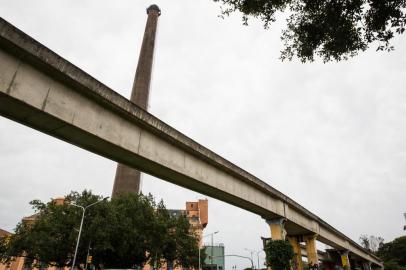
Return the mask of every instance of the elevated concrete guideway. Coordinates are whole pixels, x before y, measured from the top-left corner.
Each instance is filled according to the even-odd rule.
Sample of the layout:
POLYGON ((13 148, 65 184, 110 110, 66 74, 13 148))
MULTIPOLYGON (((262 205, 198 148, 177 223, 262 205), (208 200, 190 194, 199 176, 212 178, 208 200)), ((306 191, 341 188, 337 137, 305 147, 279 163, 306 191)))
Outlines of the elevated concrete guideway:
POLYGON ((337 249, 349 251, 359 257, 372 263, 377 267, 381 267, 382 263, 378 258, 365 250, 355 242, 291 199, 264 182, 187 137, 131 102, 14 27, 0 18, 0 114, 8 118, 115 161, 122 163, 170 182, 207 195, 247 210, 267 219, 282 217, 286 219, 285 227, 290 235, 298 235, 317 234, 317 239, 337 249))

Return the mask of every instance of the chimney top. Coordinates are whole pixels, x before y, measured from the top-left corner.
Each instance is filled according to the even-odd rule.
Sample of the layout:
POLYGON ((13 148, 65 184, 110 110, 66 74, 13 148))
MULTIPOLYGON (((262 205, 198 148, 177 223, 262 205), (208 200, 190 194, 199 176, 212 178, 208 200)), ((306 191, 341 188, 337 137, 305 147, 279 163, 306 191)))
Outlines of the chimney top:
POLYGON ((147 14, 148 14, 152 11, 154 11, 158 13, 158 16, 161 15, 161 11, 159 7, 155 4, 152 5, 147 8, 147 14))

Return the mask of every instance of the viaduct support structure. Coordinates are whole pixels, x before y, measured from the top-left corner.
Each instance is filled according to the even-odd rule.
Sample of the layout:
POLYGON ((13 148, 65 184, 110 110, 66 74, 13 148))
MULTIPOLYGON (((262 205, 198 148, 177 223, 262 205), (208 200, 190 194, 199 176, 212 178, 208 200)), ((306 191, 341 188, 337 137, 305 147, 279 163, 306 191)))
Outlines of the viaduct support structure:
POLYGON ((184 135, 120 95, 16 28, 4 20, 0 18, 0 115, 132 168, 142 171, 170 182, 215 198, 251 212, 265 219, 271 227, 272 239, 285 239, 285 237, 297 237, 298 241, 307 243, 305 249, 312 264, 319 264, 315 240, 325 243, 334 249, 333 256, 338 256, 335 251, 342 252, 338 255, 348 270, 353 264, 369 265, 373 268, 382 268, 383 264, 381 260, 319 217, 271 186, 184 135))
POLYGON ((316 269, 335 270, 337 266, 345 270, 357 269, 366 270, 371 270, 373 266, 378 269, 378 268, 382 269, 384 267, 380 264, 374 264, 370 261, 354 253, 351 253, 349 249, 344 249, 340 248, 336 249, 329 249, 325 252, 319 251, 317 249, 316 243, 318 236, 317 234, 308 234, 306 235, 298 234, 294 231, 286 230, 285 224, 287 220, 284 218, 276 218, 265 220, 270 227, 272 237, 267 239, 278 240, 288 240, 292 247, 295 255, 292 260, 292 266, 294 270, 304 270, 304 264, 302 257, 307 257, 307 265, 309 269, 316 269))

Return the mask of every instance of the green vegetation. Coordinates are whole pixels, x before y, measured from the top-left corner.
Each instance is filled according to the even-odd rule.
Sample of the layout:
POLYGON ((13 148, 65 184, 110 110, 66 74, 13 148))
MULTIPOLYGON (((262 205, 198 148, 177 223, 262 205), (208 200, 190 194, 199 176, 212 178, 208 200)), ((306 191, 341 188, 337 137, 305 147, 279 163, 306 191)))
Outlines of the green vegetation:
POLYGON ((406 0, 390 0, 386 1, 378 0, 254 0, 213 0, 223 4, 222 15, 227 16, 236 11, 242 12, 244 24, 247 24, 249 17, 259 18, 267 29, 276 19, 276 13, 286 13, 286 18, 287 28, 283 30, 281 38, 284 43, 284 48, 281 53, 281 60, 290 60, 296 55, 302 62, 314 61, 315 56, 321 57, 325 62, 333 60, 339 61, 357 55, 360 51, 364 51, 373 43, 377 50, 390 51, 394 49, 390 42, 394 36, 402 34, 405 30, 406 16, 405 12, 406 6, 406 0))
MULTIPOLYGON (((123 194, 109 201, 104 201, 97 204, 87 210, 84 222, 77 259, 77 266, 85 264, 88 248, 91 247, 90 254, 96 267, 101 266, 108 268, 133 268, 137 266, 142 266, 148 262, 157 266, 161 265, 164 261, 185 267, 198 266, 198 239, 190 234, 191 228, 187 218, 183 216, 171 216, 162 202, 156 203, 151 195, 123 194)), ((85 190, 81 194, 73 192, 66 196, 64 205, 57 205, 51 201, 45 204, 40 201, 35 200, 30 203, 37 214, 35 222, 22 222, 18 224, 13 235, 9 238, 0 240, 0 261, 7 263, 17 256, 23 256, 33 261, 35 260, 47 265, 61 267, 70 266, 72 262, 82 213, 78 208, 70 206, 70 202, 83 206, 89 205, 103 198, 85 190)))
POLYGON ((274 270, 285 270, 290 269, 290 262, 294 256, 294 252, 292 246, 288 241, 280 240, 270 240, 266 245, 264 250, 266 254, 266 265, 271 267, 274 270))
POLYGON ((361 235, 359 239, 362 246, 366 249, 374 253, 375 254, 377 253, 378 249, 382 247, 384 243, 384 239, 382 237, 378 237, 373 235, 367 236, 369 235, 361 235))
POLYGON ((384 265, 385 269, 390 270, 406 270, 406 235, 395 239, 391 242, 383 244, 378 250, 377 255, 384 260, 384 265))

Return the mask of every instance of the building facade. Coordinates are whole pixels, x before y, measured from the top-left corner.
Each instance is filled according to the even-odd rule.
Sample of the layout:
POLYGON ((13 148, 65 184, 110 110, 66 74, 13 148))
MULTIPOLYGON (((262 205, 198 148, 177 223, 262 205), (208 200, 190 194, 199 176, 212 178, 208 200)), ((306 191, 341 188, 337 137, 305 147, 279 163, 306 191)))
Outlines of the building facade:
POLYGON ((225 248, 223 244, 221 244, 211 245, 207 244, 203 247, 205 248, 206 256, 202 269, 205 270, 225 270, 225 256, 224 258, 225 252, 225 248))

